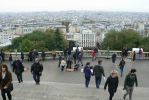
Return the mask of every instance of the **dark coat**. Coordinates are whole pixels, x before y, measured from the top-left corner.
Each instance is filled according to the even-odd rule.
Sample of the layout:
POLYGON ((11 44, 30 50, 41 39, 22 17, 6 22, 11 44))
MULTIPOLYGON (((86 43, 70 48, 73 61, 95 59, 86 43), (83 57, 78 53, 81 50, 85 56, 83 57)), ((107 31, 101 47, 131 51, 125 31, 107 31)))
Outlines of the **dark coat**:
POLYGON ((86 77, 91 77, 92 73, 90 67, 89 66, 85 66, 84 69, 84 73, 86 77))
POLYGON ((105 90, 108 84, 108 90, 111 94, 111 91, 113 93, 117 91, 118 84, 119 82, 118 77, 113 77, 110 75, 107 79, 105 84, 104 87, 105 90))
POLYGON ((12 80, 12 74, 8 71, 7 70, 6 75, 4 79, 2 79, 2 72, 0 72, 0 89, 2 89, 6 86, 7 87, 11 84, 12 80))
POLYGON ((132 73, 130 73, 126 76, 124 84, 124 89, 126 89, 126 86, 133 87, 135 83, 137 87, 138 86, 137 75, 132 73))
POLYGON ((116 54, 112 54, 112 62, 115 63, 116 59, 117 55, 116 57, 116 54))
POLYGON ((22 73, 24 71, 24 67, 21 61, 19 60, 15 60, 12 65, 13 67, 13 72, 17 73, 15 74, 22 73))
POLYGON ((45 57, 46 55, 45 51, 42 51, 41 56, 41 57, 45 57))
POLYGON ((21 59, 24 59, 24 54, 25 53, 21 52, 21 59))
POLYGON ((42 72, 43 70, 43 65, 38 62, 39 63, 33 63, 33 65, 31 67, 31 73, 37 73, 37 74, 42 72))
POLYGON ((123 68, 125 65, 125 61, 123 60, 121 60, 119 64, 120 65, 118 66, 123 68))
POLYGON ((105 76, 103 67, 100 65, 95 65, 93 69, 93 75, 95 75, 95 77, 102 77, 102 75, 105 76))

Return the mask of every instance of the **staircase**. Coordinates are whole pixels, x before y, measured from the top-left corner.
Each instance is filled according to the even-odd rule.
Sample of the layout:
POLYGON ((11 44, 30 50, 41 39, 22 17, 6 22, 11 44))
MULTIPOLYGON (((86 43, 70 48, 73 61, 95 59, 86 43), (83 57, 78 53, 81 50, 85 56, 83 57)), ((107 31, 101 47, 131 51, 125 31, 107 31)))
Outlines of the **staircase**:
MULTIPOLYGON (((94 85, 89 86, 89 88, 85 88, 84 84, 76 84, 66 83, 48 82, 41 82, 41 84, 39 85, 34 85, 36 84, 32 81, 26 81, 23 83, 12 82, 14 83, 14 89, 12 93, 12 100, 108 100, 109 95, 107 89, 106 92, 103 88, 103 86, 100 87, 100 89, 96 89, 94 85)), ((138 87, 136 88, 135 86, 133 94, 133 100, 149 100, 149 88, 144 88, 138 87)), ((125 91, 122 90, 123 87, 119 87, 113 99, 114 100, 123 100, 122 98, 125 91)), ((0 96, 0 100, 2 100, 1 98, 0 96)), ((127 99, 125 100, 128 100, 128 96, 127 99)))

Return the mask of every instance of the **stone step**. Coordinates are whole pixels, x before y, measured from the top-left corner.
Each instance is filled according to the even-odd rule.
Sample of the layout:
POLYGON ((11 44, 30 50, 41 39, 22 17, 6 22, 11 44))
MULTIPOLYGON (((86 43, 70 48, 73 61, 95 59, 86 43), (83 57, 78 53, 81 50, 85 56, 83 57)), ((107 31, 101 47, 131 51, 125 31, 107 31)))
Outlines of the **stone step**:
MULTIPOLYGON (((39 85, 35 85, 34 81, 26 81, 22 83, 13 82, 14 84, 14 89, 12 93, 13 97, 13 100, 108 100, 109 95, 107 89, 106 92, 103 88, 103 86, 100 87, 100 89, 96 89, 94 85, 90 85, 89 88, 85 88, 84 84, 79 84, 67 83, 49 82, 41 82, 41 84, 39 85)), ((136 87, 138 88, 134 88, 133 96, 133 100, 148 100, 149 96, 149 88, 148 88, 136 87)), ((123 95, 125 91, 122 90, 123 87, 119 87, 113 99, 114 100, 122 100, 123 95)), ((127 99, 125 100, 128 100, 128 96, 127 99)), ((1 97, 0 99, 1 100, 1 97)))

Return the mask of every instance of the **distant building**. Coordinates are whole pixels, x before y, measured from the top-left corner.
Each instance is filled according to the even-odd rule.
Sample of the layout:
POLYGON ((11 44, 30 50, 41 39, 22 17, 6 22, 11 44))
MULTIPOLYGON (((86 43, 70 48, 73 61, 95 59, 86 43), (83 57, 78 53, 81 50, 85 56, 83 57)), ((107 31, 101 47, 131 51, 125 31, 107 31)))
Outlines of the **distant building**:
POLYGON ((145 30, 144 28, 144 33, 145 37, 149 37, 149 24, 147 24, 144 26, 145 30))
POLYGON ((82 47, 95 47, 96 45, 96 37, 95 39, 96 34, 91 31, 91 30, 85 28, 81 29, 80 34, 81 32, 81 34, 80 38, 78 42, 79 42, 78 45, 82 47))
POLYGON ((137 30, 140 34, 140 35, 144 37, 144 23, 143 22, 139 22, 138 25, 138 29, 137 30))
POLYGON ((15 30, 8 28, 9 29, 4 29, 1 31, 0 32, 0 42, 1 44, 9 42, 12 42, 10 41, 14 38, 15 30))

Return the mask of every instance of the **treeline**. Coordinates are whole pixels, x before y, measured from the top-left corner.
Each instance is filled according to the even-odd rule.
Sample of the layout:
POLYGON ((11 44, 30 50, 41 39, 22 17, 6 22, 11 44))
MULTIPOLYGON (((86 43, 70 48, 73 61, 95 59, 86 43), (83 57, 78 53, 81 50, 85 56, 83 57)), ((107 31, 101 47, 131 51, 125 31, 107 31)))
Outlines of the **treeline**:
MULTIPOLYGON (((59 50, 61 51, 65 49, 65 48, 69 46, 71 47, 75 46, 74 41, 69 41, 69 44, 67 41, 62 33, 62 32, 57 29, 55 30, 46 30, 45 32, 41 31, 35 31, 31 33, 25 35, 14 39, 12 41, 12 45, 9 46, 4 48, 5 51, 14 51, 14 50, 27 52, 36 48, 37 49, 40 51, 42 51, 42 49, 45 49, 47 51, 55 50, 59 50)), ((149 51, 149 37, 143 37, 139 35, 139 33, 133 30, 127 29, 125 29, 121 31, 112 30, 110 31, 106 34, 104 39, 100 46, 100 49, 106 50, 108 48, 111 50, 122 50, 123 47, 126 47, 131 49, 134 48, 143 48, 145 52, 146 51, 149 51)))
POLYGON ((43 49, 47 50, 45 51, 51 50, 49 51, 54 50, 64 50, 66 48, 67 44, 67 42, 64 36, 61 31, 57 30, 59 29, 53 30, 49 29, 51 30, 46 30, 45 32, 41 31, 35 31, 31 33, 25 35, 14 39, 12 41, 12 45, 9 46, 4 48, 5 50, 10 51, 12 50, 23 51, 27 52, 36 48, 37 49, 40 51, 43 49))
POLYGON ((123 47, 126 47, 131 49, 132 48, 143 48, 145 52, 146 51, 149 51, 149 37, 143 37, 139 35, 139 33, 133 30, 129 29, 123 29, 122 31, 118 31, 114 30, 109 31, 105 36, 105 37, 102 43, 101 44, 102 49, 106 49, 108 48, 112 50, 122 50, 123 47))

